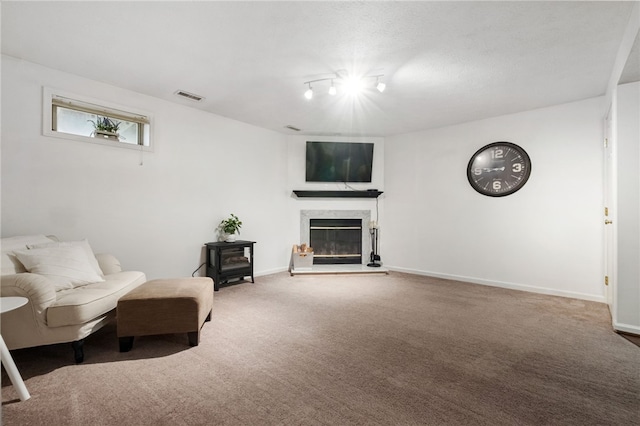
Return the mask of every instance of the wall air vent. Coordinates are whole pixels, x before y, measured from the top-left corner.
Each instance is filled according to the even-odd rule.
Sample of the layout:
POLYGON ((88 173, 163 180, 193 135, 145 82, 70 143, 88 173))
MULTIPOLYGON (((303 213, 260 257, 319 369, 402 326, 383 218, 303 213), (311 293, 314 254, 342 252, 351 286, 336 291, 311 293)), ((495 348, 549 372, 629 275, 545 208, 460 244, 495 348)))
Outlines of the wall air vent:
POLYGON ((181 97, 197 102, 203 101, 204 97, 195 94, 180 90, 179 90, 174 93, 174 94, 181 97))
POLYGON ((287 125, 283 127, 285 127, 285 128, 296 131, 300 131, 302 130, 291 125, 287 125))

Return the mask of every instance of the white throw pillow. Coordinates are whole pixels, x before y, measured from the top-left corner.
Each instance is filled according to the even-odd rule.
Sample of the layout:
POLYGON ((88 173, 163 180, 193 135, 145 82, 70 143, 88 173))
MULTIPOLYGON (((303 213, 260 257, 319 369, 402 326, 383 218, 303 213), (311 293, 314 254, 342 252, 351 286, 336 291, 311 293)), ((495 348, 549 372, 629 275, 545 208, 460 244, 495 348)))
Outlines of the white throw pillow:
POLYGON ((91 283, 105 281, 94 269, 88 261, 86 253, 80 246, 66 246, 37 248, 26 250, 19 250, 14 252, 20 261, 29 272, 45 276, 53 282, 57 291, 73 288, 91 283))
POLYGON ((83 249, 87 257, 89 262, 97 274, 104 278, 104 274, 100 267, 98 262, 90 245, 87 239, 84 239, 79 241, 59 242, 53 242, 34 244, 28 244, 26 248, 33 249, 39 248, 58 247, 62 247, 77 246, 83 249))
POLYGON ((0 247, 1 251, 0 258, 1 270, 0 275, 6 275, 26 272, 26 270, 22 264, 18 261, 13 253, 16 250, 24 250, 28 244, 48 243, 54 241, 42 234, 37 235, 9 237, 0 239, 0 247))

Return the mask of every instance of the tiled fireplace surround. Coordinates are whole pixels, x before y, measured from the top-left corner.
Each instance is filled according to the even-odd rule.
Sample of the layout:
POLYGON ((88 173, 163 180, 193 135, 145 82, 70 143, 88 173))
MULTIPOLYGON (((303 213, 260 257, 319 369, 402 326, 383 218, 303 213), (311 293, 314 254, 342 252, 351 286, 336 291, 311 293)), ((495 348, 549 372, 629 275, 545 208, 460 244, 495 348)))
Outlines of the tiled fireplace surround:
POLYGON ((369 228, 369 224, 371 220, 371 212, 368 210, 301 210, 300 215, 300 243, 304 243, 309 244, 310 238, 310 219, 362 219, 362 263, 367 264, 369 260, 369 255, 371 251, 371 240, 369 228))

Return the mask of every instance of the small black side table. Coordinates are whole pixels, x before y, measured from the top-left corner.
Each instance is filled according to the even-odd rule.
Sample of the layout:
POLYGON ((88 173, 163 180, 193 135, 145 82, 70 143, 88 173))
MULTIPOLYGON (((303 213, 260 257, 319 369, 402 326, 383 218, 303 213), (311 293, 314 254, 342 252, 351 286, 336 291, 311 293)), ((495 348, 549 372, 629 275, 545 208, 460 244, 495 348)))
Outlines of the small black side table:
POLYGON ((220 284, 226 283, 231 279, 237 278, 242 279, 246 276, 250 276, 252 284, 254 282, 253 271, 253 246, 256 242, 250 241, 238 240, 234 242, 212 242, 206 243, 206 275, 214 280, 214 291, 218 291, 220 284), (249 256, 245 256, 245 248, 248 248, 249 256))

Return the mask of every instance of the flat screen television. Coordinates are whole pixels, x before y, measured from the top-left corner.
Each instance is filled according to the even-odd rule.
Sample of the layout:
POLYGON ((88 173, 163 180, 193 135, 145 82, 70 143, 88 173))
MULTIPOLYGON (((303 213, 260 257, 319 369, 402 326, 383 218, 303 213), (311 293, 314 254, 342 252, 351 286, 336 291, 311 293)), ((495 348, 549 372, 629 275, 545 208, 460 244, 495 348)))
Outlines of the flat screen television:
POLYGON ((307 141, 306 146, 306 182, 372 182, 373 153, 374 143, 329 142, 307 141))

